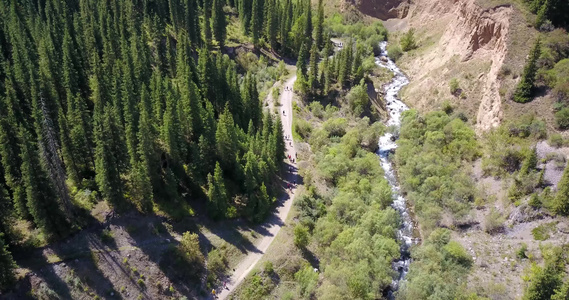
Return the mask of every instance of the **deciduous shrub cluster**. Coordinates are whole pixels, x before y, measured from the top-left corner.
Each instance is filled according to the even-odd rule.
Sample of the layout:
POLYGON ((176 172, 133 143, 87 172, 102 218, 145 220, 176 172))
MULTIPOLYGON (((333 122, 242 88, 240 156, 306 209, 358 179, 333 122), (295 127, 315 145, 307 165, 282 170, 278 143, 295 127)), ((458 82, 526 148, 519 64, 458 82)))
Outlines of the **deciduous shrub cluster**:
POLYGON ((474 131, 459 118, 454 118, 441 111, 433 112, 423 116, 413 109, 404 113, 398 149, 395 156, 403 190, 407 193, 408 200, 413 203, 423 229, 428 232, 434 229, 442 218, 443 212, 448 213, 459 219, 465 216, 470 210, 470 202, 474 200, 474 191, 472 179, 464 170, 463 165, 479 156, 480 152, 474 131))

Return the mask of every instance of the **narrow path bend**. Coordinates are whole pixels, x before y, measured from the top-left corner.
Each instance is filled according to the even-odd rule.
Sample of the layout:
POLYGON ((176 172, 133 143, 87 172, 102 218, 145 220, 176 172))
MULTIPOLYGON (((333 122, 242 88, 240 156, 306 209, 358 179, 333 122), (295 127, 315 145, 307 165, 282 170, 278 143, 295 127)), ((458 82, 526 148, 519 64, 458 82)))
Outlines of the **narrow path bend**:
MULTIPOLYGON (((276 209, 266 221, 268 234, 258 241, 254 246, 259 250, 255 252, 249 252, 245 258, 237 265, 227 282, 227 287, 217 294, 218 299, 226 299, 239 285, 262 257, 280 230, 284 225, 293 202, 296 191, 296 186, 291 189, 286 189, 287 193, 281 196, 278 200, 278 204, 276 209)), ((281 105, 278 112, 281 118, 283 126, 283 135, 289 138, 285 140, 287 156, 295 157, 296 152, 295 146, 292 140, 292 103, 293 95, 292 88, 296 80, 296 75, 285 82, 284 86, 289 88, 286 90, 282 89, 280 99, 281 105)), ((294 164, 287 160, 287 166, 292 168, 293 172, 287 172, 286 183, 299 182, 296 161, 296 157, 294 164)))

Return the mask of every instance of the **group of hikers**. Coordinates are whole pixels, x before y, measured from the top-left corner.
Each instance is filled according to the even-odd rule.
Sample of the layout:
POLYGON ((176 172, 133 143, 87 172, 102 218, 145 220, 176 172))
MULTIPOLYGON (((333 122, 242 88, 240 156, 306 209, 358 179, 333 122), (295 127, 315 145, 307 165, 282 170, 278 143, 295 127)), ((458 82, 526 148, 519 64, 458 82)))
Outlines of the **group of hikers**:
MULTIPOLYGON (((294 157, 289 154, 287 156, 290 162, 295 163, 295 158, 296 160, 298 156, 295 152, 294 157)), ((292 185, 291 182, 287 183, 287 188, 291 190, 292 192, 292 188, 296 186, 296 180, 293 180, 292 185)), ((284 136, 285 140, 289 141, 289 144, 292 148, 292 139, 290 136, 286 135, 284 136)), ((212 289, 211 293, 214 299, 218 297, 215 289, 212 289)), ((292 87, 285 86, 285 91, 292 91, 292 87)), ((223 289, 228 289, 226 280, 223 283, 223 289)), ((292 175, 293 171, 293 168, 289 166, 289 171, 292 175)), ((285 111, 283 109, 283 115, 285 115, 285 111)))

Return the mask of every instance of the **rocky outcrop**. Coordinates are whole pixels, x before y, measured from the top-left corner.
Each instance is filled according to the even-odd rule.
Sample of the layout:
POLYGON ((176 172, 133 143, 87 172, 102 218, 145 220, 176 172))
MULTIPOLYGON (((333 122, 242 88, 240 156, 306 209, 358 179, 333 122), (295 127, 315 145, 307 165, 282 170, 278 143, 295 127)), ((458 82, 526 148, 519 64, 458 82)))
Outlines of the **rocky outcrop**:
POLYGON ((409 0, 383 0, 379 1, 369 0, 350 0, 345 1, 355 6, 358 10, 364 14, 377 18, 384 20, 394 18, 405 18, 408 13, 410 5, 409 0))

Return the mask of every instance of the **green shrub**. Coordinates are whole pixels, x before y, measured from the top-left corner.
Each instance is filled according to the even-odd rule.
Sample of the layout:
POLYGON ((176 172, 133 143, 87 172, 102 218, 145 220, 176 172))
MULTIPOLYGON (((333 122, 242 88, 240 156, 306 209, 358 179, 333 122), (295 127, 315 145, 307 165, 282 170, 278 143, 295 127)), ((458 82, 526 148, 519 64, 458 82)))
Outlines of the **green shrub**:
POLYGON ((551 232, 555 230, 556 222, 551 222, 549 223, 545 223, 540 225, 536 227, 532 230, 532 234, 535 240, 542 241, 549 239, 550 237, 551 232))
POLYGON ((451 101, 445 100, 441 105, 441 110, 445 112, 448 115, 452 114, 453 110, 453 108, 450 102, 451 101))
POLYGON ((204 258, 203 254, 200 249, 199 239, 196 233, 185 232, 183 235, 179 245, 177 246, 180 253, 185 260, 191 265, 196 267, 203 268, 204 264, 204 258))
POLYGON ((517 250, 516 255, 520 260, 523 259, 527 258, 527 253, 526 255, 527 249, 527 245, 526 243, 522 243, 519 249, 517 250))
POLYGON ((313 115, 318 118, 323 118, 324 114, 324 108, 320 102, 315 101, 311 103, 310 102, 309 108, 313 115))
POLYGON ((531 196, 529 202, 528 200, 528 205, 536 209, 540 208, 542 205, 542 203, 537 194, 538 193, 533 193, 531 196))
POLYGON ((559 268, 550 264, 546 264, 545 269, 535 264, 533 264, 530 271, 528 281, 529 283, 525 291, 523 299, 526 300, 530 300, 551 299, 551 296, 555 294, 555 290, 562 285, 562 280, 559 268))
POLYGON ((299 293, 303 298, 307 299, 311 298, 316 288, 318 281, 318 273, 314 271, 311 266, 307 264, 295 274, 295 279, 299 284, 299 293))
POLYGON ((294 245, 301 249, 305 249, 308 244, 309 235, 308 228, 300 224, 297 224, 294 229, 294 245))
POLYGON ((309 137, 312 132, 312 126, 310 122, 305 120, 301 118, 295 118, 293 122, 294 122, 294 129, 295 131, 301 139, 305 139, 309 137))
POLYGON ((487 216, 486 216, 484 224, 484 230, 488 233, 494 233, 503 230, 504 226, 505 219, 500 212, 492 208, 487 216))
POLYGON ((460 95, 461 91, 458 80, 455 78, 453 78, 450 82, 449 84, 450 92, 452 95, 456 96, 460 95))
POLYGON ((558 148, 562 147, 564 144, 565 143, 562 135, 557 133, 553 133, 555 134, 551 134, 548 141, 549 145, 554 146, 552 147, 558 148))
POLYGON ((442 216, 442 212, 446 211, 458 219, 465 217, 470 209, 470 202, 474 200, 475 191, 472 180, 461 166, 463 161, 471 161, 479 155, 479 150, 474 131, 460 119, 453 118, 441 111, 429 113, 424 117, 414 110, 409 110, 403 114, 403 121, 399 142, 399 147, 395 154, 395 158, 403 190, 408 192, 408 199, 415 205, 417 214, 424 229, 433 230, 442 216))
POLYGON ((514 137, 527 138, 529 137, 537 139, 544 139, 547 135, 547 131, 545 122, 543 120, 539 119, 533 114, 526 114, 508 123, 507 126, 510 136, 514 137))
POLYGON ((344 118, 332 118, 328 120, 323 124, 323 129, 327 132, 329 137, 334 137, 332 136, 341 137, 346 133, 347 124, 347 120, 344 118))
POLYGON ((367 89, 364 82, 353 87, 349 92, 346 97, 348 101, 350 108, 355 116, 360 116, 368 105, 369 103, 369 97, 367 93, 367 89))
POLYGON ((275 106, 279 106, 280 104, 279 100, 280 94, 280 89, 278 88, 273 88, 272 91, 272 98, 274 102, 275 106))
POLYGON ((402 285, 397 298, 404 299, 473 299, 465 297, 464 284, 472 263, 472 259, 460 244, 454 241, 450 241, 450 231, 446 229, 437 229, 431 233, 424 243, 412 250, 413 262, 408 275, 406 283, 402 285))
POLYGON ((263 299, 267 299, 267 297, 275 287, 275 283, 274 283, 272 278, 265 273, 256 271, 243 283, 243 287, 237 299, 259 300, 263 299))
POLYGON ((267 275, 272 276, 274 275, 274 270, 273 263, 270 261, 266 261, 264 264, 263 270, 267 275))
POLYGON ((566 107, 562 109, 555 113, 555 119, 557 128, 562 129, 562 130, 569 129, 569 108, 566 107))
POLYGON ((284 76, 288 75, 288 70, 287 70, 285 62, 282 60, 280 60, 278 66, 278 70, 279 78, 283 78, 284 76))
POLYGON ((396 61, 403 55, 403 52, 400 46, 396 44, 392 44, 387 47, 387 54, 391 60, 396 61))
POLYGON ((498 78, 501 79, 502 79, 510 75, 511 75, 512 71, 510 67, 510 66, 503 64, 498 74, 498 78))
POLYGON ((568 102, 569 100, 569 80, 565 81, 557 82, 553 88, 551 95, 560 103, 563 102, 568 102))
POLYGON ((111 230, 107 229, 103 229, 100 237, 102 242, 106 244, 112 243, 114 240, 113 234, 111 230))
POLYGON ((415 29, 411 28, 403 35, 400 41, 401 49, 405 52, 412 50, 417 48, 417 45, 415 41, 414 30, 415 29))
POLYGON ((211 272, 217 275, 221 275, 225 272, 227 265, 227 259, 225 255, 218 249, 213 249, 213 250, 209 252, 207 259, 207 265, 209 272, 211 272))
POLYGON ((462 265, 466 267, 470 267, 472 263, 472 259, 471 257, 462 246, 458 242, 454 241, 450 241, 444 248, 444 249, 448 254, 449 258, 456 262, 457 263, 462 265))

